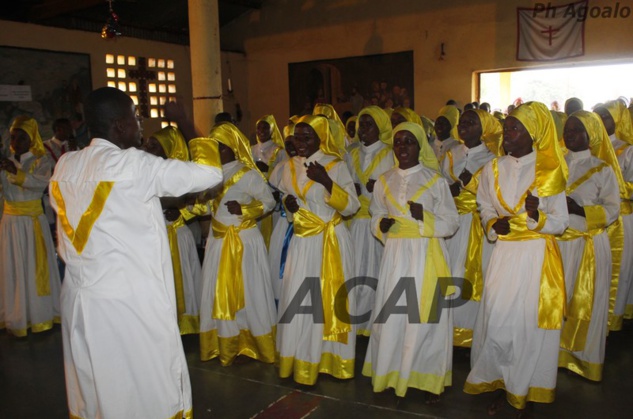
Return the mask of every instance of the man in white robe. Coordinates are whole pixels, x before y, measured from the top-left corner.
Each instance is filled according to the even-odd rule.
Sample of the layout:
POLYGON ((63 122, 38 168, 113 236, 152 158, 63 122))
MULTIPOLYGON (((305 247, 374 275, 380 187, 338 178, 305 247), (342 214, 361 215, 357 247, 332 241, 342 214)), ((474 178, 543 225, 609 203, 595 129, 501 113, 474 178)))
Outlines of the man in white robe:
POLYGON ((202 153, 193 139, 190 143, 193 160, 204 164, 161 159, 134 148, 140 145, 141 133, 133 102, 127 95, 114 88, 100 88, 91 93, 86 102, 86 119, 94 138, 86 149, 65 154, 59 161, 51 181, 51 202, 58 215, 60 254, 66 262, 66 273, 62 291, 62 330, 69 411, 72 418, 189 418, 192 414, 190 381, 177 323, 173 273, 167 235, 159 196, 178 196, 211 188, 222 180, 222 175, 212 149, 202 153))

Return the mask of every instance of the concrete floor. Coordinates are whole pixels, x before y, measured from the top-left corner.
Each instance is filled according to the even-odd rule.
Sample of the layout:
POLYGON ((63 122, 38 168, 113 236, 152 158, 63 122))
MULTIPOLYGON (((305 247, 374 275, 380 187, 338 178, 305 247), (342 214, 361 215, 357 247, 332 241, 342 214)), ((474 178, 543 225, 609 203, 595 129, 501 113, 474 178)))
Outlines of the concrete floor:
MULTIPOLYGON (((357 347, 356 379, 340 381, 322 374, 314 387, 308 387, 296 384, 290 379, 280 379, 274 366, 254 361, 222 368, 218 361, 200 362, 198 352, 198 336, 183 336, 192 381, 195 418, 293 418, 327 419, 359 417, 364 418, 487 418, 486 408, 492 399, 492 395, 471 396, 463 393, 462 387, 469 370, 468 351, 456 351, 454 357, 453 386, 446 391, 440 403, 434 406, 425 405, 423 392, 410 389, 404 399, 398 401, 392 391, 374 394, 369 379, 360 375, 367 343, 367 338, 360 338, 357 347)), ((67 418, 60 330, 58 326, 54 330, 17 339, 0 330, 0 418, 67 418)), ((540 418, 633 418, 633 323, 626 323, 623 331, 611 334, 608 341, 603 383, 594 383, 559 369, 556 401, 551 404, 535 405, 534 416, 540 418)), ((494 417, 502 419, 515 417, 513 409, 507 406, 494 417)))

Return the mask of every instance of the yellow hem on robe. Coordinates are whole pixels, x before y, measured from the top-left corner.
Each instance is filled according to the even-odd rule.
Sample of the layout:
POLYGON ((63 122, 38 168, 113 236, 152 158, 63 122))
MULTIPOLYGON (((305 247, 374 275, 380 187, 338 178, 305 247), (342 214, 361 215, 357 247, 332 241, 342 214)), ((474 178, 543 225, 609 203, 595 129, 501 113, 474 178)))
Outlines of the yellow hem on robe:
POLYGON ((356 334, 362 336, 368 337, 371 335, 371 331, 367 329, 359 329, 361 328, 357 329, 356 334))
MULTIPOLYGON (((183 413, 183 411, 182 410, 177 413, 169 418, 167 419, 192 419, 193 417, 193 410, 191 409, 183 413)), ((82 417, 74 415, 70 412, 69 417, 71 419, 83 419, 82 417)))
POLYGON ((321 354, 321 359, 319 363, 313 363, 291 357, 279 357, 279 374, 281 378, 289 378, 292 374, 294 379, 298 384, 311 385, 315 384, 319 373, 323 373, 331 375, 339 379, 350 379, 354 377, 354 366, 355 362, 354 358, 350 359, 342 359, 339 355, 335 355, 331 353, 325 352, 321 354))
POLYGON ((267 334, 259 336, 253 336, 251 332, 246 329, 240 330, 239 335, 228 337, 219 337, 217 329, 212 330, 200 333, 201 361, 207 361, 219 356, 220 360, 222 366, 227 366, 231 364, 237 356, 244 355, 259 361, 267 363, 275 363, 275 346, 276 326, 274 326, 271 332, 267 334))
POLYGON ((453 330, 453 346, 463 347, 467 348, 471 348, 472 344, 473 336, 473 330, 464 328, 458 328, 454 327, 453 330))
POLYGON ((598 382, 602 381, 603 364, 592 363, 578 359, 573 353, 565 350, 559 350, 559 357, 558 366, 569 370, 589 380, 598 382))
POLYGON ((196 316, 183 314, 179 322, 179 329, 181 335, 190 334, 198 334, 200 329, 199 326, 199 316, 196 316))
POLYGON ((629 319, 633 319, 633 304, 629 304, 625 306, 624 319, 631 320, 629 319))
POLYGON ((517 409, 525 409, 527 402, 550 403, 554 402, 555 398, 555 388, 551 389, 535 387, 529 387, 527 395, 520 396, 511 393, 506 390, 504 380, 502 379, 491 382, 487 382, 476 384, 470 383, 467 381, 464 386, 464 392, 468 394, 480 394, 486 392, 492 392, 498 390, 505 390, 508 403, 517 409))
POLYGON ((448 371, 443 377, 436 375, 411 371, 409 377, 401 377, 399 371, 392 371, 385 375, 379 376, 373 375, 372 363, 364 363, 362 371, 363 375, 372 378, 373 392, 381 392, 388 388, 394 388, 396 396, 404 397, 408 388, 413 388, 439 395, 443 393, 446 386, 452 386, 452 371, 448 371))
POLYGON ((624 317, 623 315, 619 315, 609 314, 608 327, 610 332, 611 331, 618 331, 622 330, 623 319, 624 317))
POLYGON ((17 337, 27 337, 29 327, 33 333, 37 333, 46 331, 52 329, 54 323, 60 324, 59 317, 55 317, 54 320, 49 321, 36 324, 35 325, 27 324, 27 328, 23 329, 15 329, 7 328, 4 322, 0 323, 0 329, 4 329, 6 328, 8 332, 17 337))

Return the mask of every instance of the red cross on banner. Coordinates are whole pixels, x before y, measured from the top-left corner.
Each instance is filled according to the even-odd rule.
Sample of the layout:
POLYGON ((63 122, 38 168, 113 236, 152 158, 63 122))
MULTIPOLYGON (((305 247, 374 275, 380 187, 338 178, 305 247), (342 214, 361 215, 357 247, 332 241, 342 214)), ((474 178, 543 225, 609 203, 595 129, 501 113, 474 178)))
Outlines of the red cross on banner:
POLYGON ((582 10, 587 8, 587 0, 555 7, 548 3, 538 3, 535 8, 517 8, 517 61, 549 61, 580 56, 584 55, 584 19, 579 19, 582 10))

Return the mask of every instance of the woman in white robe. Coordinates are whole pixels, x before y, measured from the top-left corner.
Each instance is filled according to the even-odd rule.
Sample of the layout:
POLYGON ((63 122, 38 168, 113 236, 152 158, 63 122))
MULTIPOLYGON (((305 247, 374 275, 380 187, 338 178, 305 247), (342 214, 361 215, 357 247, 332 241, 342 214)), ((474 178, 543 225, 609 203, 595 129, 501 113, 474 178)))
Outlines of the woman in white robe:
POLYGON ((286 258, 293 234, 292 222, 288 220, 288 216, 285 209, 281 203, 283 197, 282 193, 279 189, 279 185, 283 171, 283 166, 288 163, 288 159, 297 155, 294 145, 294 124, 292 120, 290 125, 284 127, 285 147, 287 158, 279 163, 272 172, 269 179, 269 185, 275 189, 273 194, 278 202, 279 212, 279 217, 275 223, 271 237, 268 254, 274 296, 277 307, 281 295, 281 291, 286 258))
POLYGON ((620 212, 623 236, 623 240, 618 237, 617 229, 609 230, 612 249, 614 275, 611 285, 611 301, 609 309, 609 331, 618 331, 622 329, 623 318, 633 318, 633 145, 633 124, 631 116, 625 105, 618 100, 608 102, 594 110, 601 118, 616 154, 626 187, 626 193, 621 195, 621 208, 620 212))
POLYGON ((54 246, 47 219, 44 214, 41 200, 52 173, 54 162, 45 152, 35 119, 20 116, 16 118, 11 127, 11 146, 14 153, 9 159, 0 159, 0 180, 5 199, 4 214, 0 222, 0 328, 5 328, 12 334, 19 337, 27 336, 29 327, 33 333, 52 329, 54 322, 60 323, 60 300, 61 284, 54 246))
POLYGON ((218 142, 225 180, 222 190, 211 202, 212 219, 211 230, 208 237, 202 269, 203 282, 200 315, 200 339, 201 359, 205 361, 218 357, 223 366, 230 365, 238 356, 242 355, 267 363, 275 362, 275 327, 276 315, 269 267, 264 240, 256 224, 256 219, 274 209, 275 201, 266 183, 265 177, 259 170, 251 157, 248 139, 232 124, 224 123, 214 126, 209 135, 209 141, 218 142))
POLYGON ((611 248, 606 228, 618 219, 620 207, 620 186, 625 190, 618 163, 609 138, 600 119, 595 113, 581 110, 571 115, 565 124, 564 137, 566 147, 569 151, 565 157, 569 170, 566 193, 570 224, 564 235, 558 238, 564 267, 568 310, 561 336, 561 346, 558 365, 593 381, 601 381, 608 327, 609 294, 612 268, 611 248))
POLYGON ((453 311, 453 323, 454 329, 453 346, 470 348, 472 343, 472 335, 484 284, 483 274, 487 267, 493 247, 492 243, 485 238, 476 203, 477 187, 481 170, 483 166, 501 153, 502 126, 490 113, 477 109, 465 111, 461 116, 458 126, 459 137, 464 143, 455 143, 447 152, 441 163, 441 173, 449 183, 452 195, 459 214, 459 227, 456 233, 446 240, 452 276, 464 280, 459 298, 455 300, 453 311))
POLYGON ((555 392, 559 343, 565 299, 564 277, 561 258, 554 236, 563 232, 569 224, 564 191, 566 185, 567 171, 550 112, 543 103, 531 102, 518 107, 505 121, 503 146, 507 155, 493 160, 485 166, 481 174, 477 197, 482 223, 489 239, 497 241, 485 276, 486 281, 474 332, 471 353, 471 369, 463 390, 470 395, 505 389, 490 406, 488 414, 495 414, 505 403, 504 398, 515 408, 523 411, 529 402, 553 403, 555 392))
POLYGON ((342 217, 354 214, 360 206, 349 171, 341 158, 340 150, 329 128, 329 120, 322 116, 307 115, 301 118, 295 127, 295 144, 298 154, 285 165, 278 188, 285 194, 284 204, 294 223, 294 234, 288 253, 283 278, 282 293, 279 305, 279 318, 277 344, 279 355, 279 375, 284 378, 292 376, 299 384, 314 385, 319 373, 326 373, 340 379, 348 379, 354 377, 355 335, 349 317, 349 308, 354 305, 345 288, 345 281, 352 278, 354 273, 352 244, 348 229, 342 221, 342 217), (297 309, 299 305, 310 306, 312 311, 308 314, 297 309), (342 309, 335 311, 335 305, 342 309))
MULTIPOLYGON (((256 144, 252 145, 251 152, 256 165, 261 172, 269 179, 275 167, 283 161, 287 160, 287 155, 285 150, 284 139, 273 115, 265 115, 256 122, 256 144)), ((280 217, 280 211, 277 205, 272 212, 268 213, 258 220, 258 227, 262 233, 267 249, 270 243, 271 235, 275 225, 280 217)))
MULTIPOLYGON (((199 312, 201 293, 201 266, 193 233, 186 225, 186 220, 195 216, 186 210, 184 201, 180 199, 161 199, 168 235, 174 272, 178 322, 181 334, 194 334, 199 333, 199 312)), ((176 128, 168 126, 152 134, 143 145, 144 150, 158 157, 189 161, 189 153, 186 140, 181 132, 176 128)))
POLYGON ((371 377, 374 391, 379 392, 393 387, 397 396, 404 397, 408 388, 416 388, 428 392, 427 399, 430 404, 439 401, 439 396, 452 382, 452 326, 451 311, 438 300, 445 298, 446 292, 435 294, 441 287, 441 277, 451 277, 444 238, 453 234, 458 227, 458 215, 446 181, 439 173, 439 167, 422 127, 412 122, 405 122, 398 125, 394 131, 393 152, 399 164, 382 175, 376 183, 370 208, 372 232, 385 243, 371 323, 371 334, 362 375, 371 377), (388 313, 397 295, 398 306, 407 305, 407 314, 388 313), (405 297, 397 294, 407 279, 413 279, 405 293, 415 293, 405 297))
MULTIPOLYGON (((360 140, 360 145, 350 150, 345 159, 353 179, 361 206, 359 210, 352 218, 349 227, 354 249, 355 269, 355 277, 362 278, 378 278, 383 249, 382 243, 373 236, 371 229, 371 216, 369 212, 369 207, 375 183, 378 177, 394 166, 394 157, 391 149, 392 131, 391 122, 388 114, 382 109, 376 106, 370 106, 365 108, 359 113, 356 132, 360 140)), ((367 319, 357 324, 357 334, 366 336, 370 335, 369 319, 375 300, 375 290, 368 285, 359 285, 354 288, 354 295, 355 306, 352 311, 353 315, 363 316, 367 319)))

